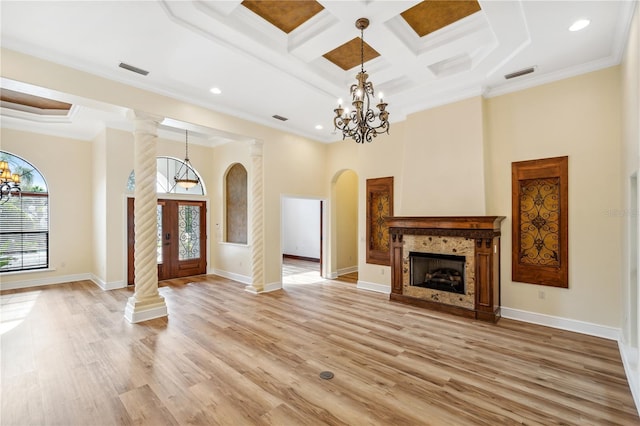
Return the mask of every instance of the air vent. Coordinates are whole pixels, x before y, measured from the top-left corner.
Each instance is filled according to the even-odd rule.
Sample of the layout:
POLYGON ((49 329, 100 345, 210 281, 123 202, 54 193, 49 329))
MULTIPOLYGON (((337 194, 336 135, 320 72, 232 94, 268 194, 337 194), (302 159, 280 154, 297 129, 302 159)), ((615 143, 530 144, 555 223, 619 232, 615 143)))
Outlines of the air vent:
POLYGON ((287 121, 288 119, 288 118, 278 115, 273 115, 272 117, 278 120, 283 121, 287 121))
POLYGON ((504 75, 505 79, 510 79, 522 76, 534 72, 536 67, 534 66, 535 67, 531 67, 524 69, 508 74, 504 75))
POLYGON ((137 67, 121 62, 119 65, 119 67, 138 74, 145 76, 149 74, 149 71, 147 71, 137 67))

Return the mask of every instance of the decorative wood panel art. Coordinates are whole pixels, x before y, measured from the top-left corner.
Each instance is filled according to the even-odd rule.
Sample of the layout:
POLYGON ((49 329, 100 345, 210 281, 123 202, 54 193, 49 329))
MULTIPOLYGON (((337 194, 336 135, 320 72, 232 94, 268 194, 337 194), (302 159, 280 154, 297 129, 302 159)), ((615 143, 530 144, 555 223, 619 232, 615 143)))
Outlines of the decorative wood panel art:
POLYGON ((390 246, 389 229, 386 220, 387 217, 393 216, 393 177, 367 179, 367 219, 366 234, 367 242, 366 259, 367 263, 386 265, 390 265, 390 246))
POLYGON ((513 215, 512 232, 512 281, 523 282, 568 288, 568 156, 553 158, 512 163, 512 211, 513 215))

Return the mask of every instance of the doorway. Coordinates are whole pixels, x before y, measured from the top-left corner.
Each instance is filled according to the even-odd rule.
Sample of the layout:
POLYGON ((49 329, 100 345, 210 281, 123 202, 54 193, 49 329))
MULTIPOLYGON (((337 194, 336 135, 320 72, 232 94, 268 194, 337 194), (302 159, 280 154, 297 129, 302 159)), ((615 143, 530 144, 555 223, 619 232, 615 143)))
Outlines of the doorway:
POLYGON ((316 282, 321 279, 323 263, 323 201, 318 199, 289 197, 282 197, 281 208, 282 215, 281 219, 282 267, 281 271, 283 284, 297 283, 301 277, 306 284, 309 280, 316 282))
MULTIPOLYGON (((207 266, 206 257, 206 201, 194 201, 159 199, 157 205, 157 218, 158 222, 157 245, 158 281, 188 276, 205 274, 207 266)), ((135 236, 134 229, 134 198, 127 198, 127 207, 128 259, 128 284, 133 286, 135 277, 134 264, 135 236)))

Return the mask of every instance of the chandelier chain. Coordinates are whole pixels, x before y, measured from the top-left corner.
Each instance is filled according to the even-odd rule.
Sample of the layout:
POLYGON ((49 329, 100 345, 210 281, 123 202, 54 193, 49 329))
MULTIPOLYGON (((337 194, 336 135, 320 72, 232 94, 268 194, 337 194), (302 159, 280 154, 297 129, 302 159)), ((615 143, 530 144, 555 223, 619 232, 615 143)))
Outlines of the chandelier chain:
POLYGON ((188 148, 188 130, 185 129, 185 159, 184 161, 174 176, 174 180, 176 184, 186 189, 187 190, 200 183, 200 179, 195 171, 192 167, 189 159, 188 148), (190 174, 193 174, 193 178, 191 178, 190 174))
POLYGON ((363 32, 364 34, 364 30, 361 26, 360 30, 361 32, 361 72, 364 73, 364 39, 363 32))
POLYGON ((188 145, 188 130, 185 130, 185 160, 189 160, 188 145))

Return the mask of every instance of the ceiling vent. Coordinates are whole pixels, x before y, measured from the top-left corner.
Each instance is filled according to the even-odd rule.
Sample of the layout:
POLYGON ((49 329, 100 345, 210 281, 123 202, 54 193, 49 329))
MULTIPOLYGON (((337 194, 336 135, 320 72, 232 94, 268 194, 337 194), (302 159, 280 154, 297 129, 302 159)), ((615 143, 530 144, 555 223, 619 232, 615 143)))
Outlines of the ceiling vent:
POLYGON ((527 68, 508 74, 504 75, 505 79, 510 79, 522 76, 528 74, 532 73, 535 71, 536 67, 532 67, 527 68))
POLYGON ((119 67, 138 74, 145 76, 149 74, 149 71, 121 62, 119 65, 119 67))
POLYGON ((289 119, 287 118, 282 116, 275 114, 277 115, 273 115, 272 117, 278 120, 282 121, 286 121, 289 119))

